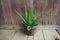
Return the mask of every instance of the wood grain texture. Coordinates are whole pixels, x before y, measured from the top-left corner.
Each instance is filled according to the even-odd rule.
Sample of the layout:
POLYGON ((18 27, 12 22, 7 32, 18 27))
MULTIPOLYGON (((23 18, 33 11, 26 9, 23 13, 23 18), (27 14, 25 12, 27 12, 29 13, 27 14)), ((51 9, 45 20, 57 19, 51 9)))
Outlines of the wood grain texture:
POLYGON ((42 30, 37 30, 36 33, 32 36, 28 36, 20 32, 22 31, 18 30, 4 30, 0 29, 0 40, 54 40, 57 36, 59 36, 57 32, 55 31, 57 30, 43 30, 43 33, 42 30), (43 35, 44 35, 44 36, 43 37, 43 35), (46 39, 44 39, 44 38, 45 38, 46 39))
POLYGON ((44 39, 43 35, 42 30, 37 30, 34 36, 34 40, 44 40, 44 39))
POLYGON ((44 35, 45 39, 46 40, 55 40, 55 39, 58 35, 59 34, 55 31, 57 30, 43 30, 44 35))
POLYGON ((0 25, 4 24, 5 22, 4 21, 4 17, 2 9, 1 0, 0 1, 0 25))
POLYGON ((23 34, 19 31, 18 30, 12 39, 13 40, 27 40, 27 36, 23 34))
POLYGON ((1 0, 2 8, 4 16, 5 24, 11 24, 11 16, 9 10, 10 10, 8 0, 1 0))
POLYGON ((0 28, 0 40, 11 40, 14 36, 16 30, 1 30, 0 28))
POLYGON ((27 39, 30 40, 34 40, 34 37, 32 36, 28 36, 27 39))

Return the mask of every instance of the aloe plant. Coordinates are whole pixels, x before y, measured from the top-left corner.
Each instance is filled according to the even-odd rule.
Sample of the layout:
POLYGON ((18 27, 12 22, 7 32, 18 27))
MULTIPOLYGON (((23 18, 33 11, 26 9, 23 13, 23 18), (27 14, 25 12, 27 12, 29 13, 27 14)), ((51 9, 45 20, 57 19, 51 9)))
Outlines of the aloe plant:
POLYGON ((23 24, 26 26, 27 30, 28 31, 29 31, 33 28, 31 27, 38 25, 40 23, 41 13, 39 16, 35 16, 35 8, 34 7, 30 10, 27 9, 25 5, 25 9, 24 7, 25 11, 25 18, 19 13, 21 12, 16 11, 17 14, 22 21, 22 25, 23 24))

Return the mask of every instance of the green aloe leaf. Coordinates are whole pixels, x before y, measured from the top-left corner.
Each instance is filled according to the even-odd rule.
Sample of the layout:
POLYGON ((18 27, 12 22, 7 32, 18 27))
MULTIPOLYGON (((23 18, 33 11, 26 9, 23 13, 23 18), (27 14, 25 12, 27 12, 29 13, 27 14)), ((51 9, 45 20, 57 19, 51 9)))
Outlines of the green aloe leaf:
POLYGON ((26 21, 28 17, 28 11, 25 5, 25 11, 26 21))
POLYGON ((16 11, 17 15, 20 17, 23 22, 27 24, 26 20, 21 16, 23 15, 20 15, 20 13, 16 11))
POLYGON ((31 30, 31 26, 27 26, 27 30, 30 31, 31 30))
POLYGON ((32 16, 29 12, 29 24, 30 26, 32 22, 31 17, 32 16))

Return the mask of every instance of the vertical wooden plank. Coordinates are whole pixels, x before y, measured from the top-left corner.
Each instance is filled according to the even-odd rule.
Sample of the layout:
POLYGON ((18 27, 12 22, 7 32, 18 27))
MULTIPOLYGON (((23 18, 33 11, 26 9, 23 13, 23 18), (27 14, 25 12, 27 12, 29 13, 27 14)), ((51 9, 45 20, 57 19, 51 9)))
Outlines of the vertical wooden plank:
POLYGON ((0 1, 0 25, 4 24, 4 17, 2 9, 1 0, 0 1))
POLYGON ((26 0, 16 0, 16 9, 19 11, 21 11, 21 7, 22 9, 24 5, 24 1, 26 0))
POLYGON ((8 1, 8 5, 9 9, 8 7, 9 11, 9 12, 11 20, 11 24, 16 24, 16 22, 13 17, 13 14, 11 6, 13 6, 11 4, 11 0, 6 0, 8 1))
MULTIPOLYGON (((59 25, 60 25, 60 0, 58 0, 57 3, 56 14, 57 15, 56 20, 57 21, 56 24, 59 25)), ((55 4, 55 6, 56 6, 56 5, 55 4)))
POLYGON ((33 0, 33 6, 35 7, 36 13, 37 14, 38 14, 42 11, 41 4, 42 6, 41 1, 41 0, 33 0))
POLYGON ((52 24, 56 25, 57 20, 56 20, 58 15, 57 14, 58 10, 58 6, 57 2, 58 4, 57 0, 52 0, 53 3, 52 4, 51 16, 51 20, 52 24))
MULTIPOLYGON (((16 11, 15 13, 16 9, 16 0, 10 0, 10 2, 12 14, 13 20, 14 18, 14 23, 12 24, 17 24, 18 23, 18 19, 19 19, 17 16, 16 11)), ((18 5, 18 4, 17 3, 17 5, 18 5)))
POLYGON ((43 30, 45 38, 45 40, 55 40, 55 39, 58 35, 59 34, 55 31, 57 30, 43 30))
POLYGON ((34 36, 34 40, 44 40, 42 32, 42 30, 37 30, 35 35, 34 36))
POLYGON ((44 1, 46 0, 42 0, 42 13, 43 17, 42 21, 43 19, 43 24, 47 25, 49 21, 48 21, 50 18, 51 6, 51 2, 52 4, 51 0, 50 1, 48 0, 44 1))
POLYGON ((30 0, 30 7, 32 10, 33 6, 33 0, 30 0))
POLYGON ((4 16, 5 24, 11 24, 11 17, 9 16, 11 16, 9 12, 10 7, 9 9, 9 7, 8 0, 1 0, 1 3, 4 16))

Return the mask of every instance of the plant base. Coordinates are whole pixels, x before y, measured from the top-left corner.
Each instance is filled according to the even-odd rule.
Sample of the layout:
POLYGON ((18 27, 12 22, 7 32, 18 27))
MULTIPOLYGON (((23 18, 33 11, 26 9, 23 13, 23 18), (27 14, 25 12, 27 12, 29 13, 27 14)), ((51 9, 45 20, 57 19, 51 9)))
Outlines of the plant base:
POLYGON ((31 36, 33 36, 35 34, 35 30, 37 29, 32 29, 29 31, 25 28, 20 30, 22 31, 21 32, 26 35, 31 36))

